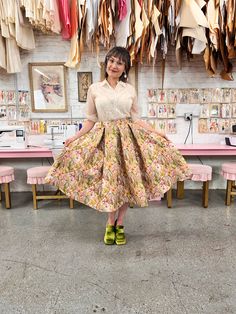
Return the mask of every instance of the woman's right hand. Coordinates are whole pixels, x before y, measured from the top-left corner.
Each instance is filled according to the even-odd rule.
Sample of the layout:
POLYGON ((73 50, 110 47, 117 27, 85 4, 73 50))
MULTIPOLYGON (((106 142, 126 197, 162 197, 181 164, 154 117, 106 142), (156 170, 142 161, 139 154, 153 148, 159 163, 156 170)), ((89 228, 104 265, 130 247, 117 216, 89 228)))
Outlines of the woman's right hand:
POLYGON ((77 139, 77 138, 78 137, 74 136, 69 138, 65 141, 65 146, 67 146, 71 143, 77 139))

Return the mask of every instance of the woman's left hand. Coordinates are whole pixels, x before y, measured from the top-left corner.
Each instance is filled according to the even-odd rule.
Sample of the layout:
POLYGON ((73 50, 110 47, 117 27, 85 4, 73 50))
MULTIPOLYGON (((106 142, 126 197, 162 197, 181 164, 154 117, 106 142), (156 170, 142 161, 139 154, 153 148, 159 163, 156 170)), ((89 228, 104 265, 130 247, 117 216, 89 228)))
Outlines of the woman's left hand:
POLYGON ((158 132, 156 132, 157 134, 165 139, 169 142, 171 141, 169 139, 166 135, 166 134, 158 132))

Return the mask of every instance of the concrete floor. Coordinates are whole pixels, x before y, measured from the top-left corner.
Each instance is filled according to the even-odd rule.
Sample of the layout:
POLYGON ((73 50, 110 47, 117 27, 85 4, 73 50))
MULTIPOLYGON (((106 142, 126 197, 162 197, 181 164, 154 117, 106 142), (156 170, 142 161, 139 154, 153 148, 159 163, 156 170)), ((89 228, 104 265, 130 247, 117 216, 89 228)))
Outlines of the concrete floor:
POLYGON ((200 207, 201 191, 187 191, 185 200, 175 200, 171 209, 166 208, 165 202, 152 202, 148 208, 143 209, 137 208, 129 209, 125 224, 128 243, 124 246, 104 246, 103 241, 106 215, 76 203, 75 209, 70 210, 66 201, 60 202, 41 201, 39 211, 32 210, 30 193, 12 193, 12 209, 7 210, 0 204, 0 313, 6 314, 25 313, 36 314, 40 313, 61 314, 111 313, 123 314, 136 313, 186 314, 205 313, 213 314, 236 313, 236 203, 230 207, 224 207, 224 191, 210 191, 210 204, 208 210, 200 207))

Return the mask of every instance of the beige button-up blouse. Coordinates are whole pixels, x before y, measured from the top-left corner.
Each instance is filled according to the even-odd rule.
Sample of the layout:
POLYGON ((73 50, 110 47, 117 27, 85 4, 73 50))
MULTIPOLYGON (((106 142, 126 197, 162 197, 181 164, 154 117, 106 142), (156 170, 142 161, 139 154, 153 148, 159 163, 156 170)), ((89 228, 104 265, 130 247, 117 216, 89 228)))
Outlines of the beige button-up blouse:
POLYGON ((94 122, 101 121, 103 122, 108 121, 122 119, 126 118, 130 118, 134 121, 139 118, 137 100, 136 92, 133 86, 127 83, 119 81, 115 88, 111 87, 107 80, 92 84, 89 88, 87 96, 87 103, 86 118, 94 122))

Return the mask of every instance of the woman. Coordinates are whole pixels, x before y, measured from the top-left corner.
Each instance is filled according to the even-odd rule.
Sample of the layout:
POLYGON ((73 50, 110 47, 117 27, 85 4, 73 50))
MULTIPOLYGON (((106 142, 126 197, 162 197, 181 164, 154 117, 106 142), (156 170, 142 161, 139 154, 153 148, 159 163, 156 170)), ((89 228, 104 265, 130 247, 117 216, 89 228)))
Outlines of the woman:
POLYGON ((105 61, 105 80, 91 85, 88 91, 87 100, 87 119, 82 128, 77 134, 66 141, 64 150, 55 162, 47 177, 47 182, 56 185, 67 195, 81 202, 102 212, 108 212, 108 218, 104 238, 104 244, 125 244, 126 240, 123 225, 123 220, 129 203, 136 204, 140 207, 148 206, 148 200, 160 198, 178 180, 184 180, 190 175, 185 160, 164 135, 156 131, 150 126, 138 118, 138 109, 135 89, 126 81, 130 68, 130 55, 124 47, 114 47, 107 54, 105 61))

